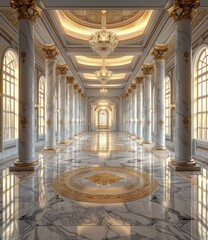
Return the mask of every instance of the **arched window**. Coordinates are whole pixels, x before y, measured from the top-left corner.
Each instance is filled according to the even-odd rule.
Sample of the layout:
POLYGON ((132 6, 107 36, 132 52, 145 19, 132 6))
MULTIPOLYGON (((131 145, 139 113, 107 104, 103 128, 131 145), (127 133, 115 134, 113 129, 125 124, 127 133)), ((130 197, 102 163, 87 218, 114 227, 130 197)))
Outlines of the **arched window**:
POLYGON ((197 66, 197 76, 196 81, 197 79, 197 85, 196 83, 197 89, 196 94, 197 94, 196 98, 197 114, 197 138, 200 139, 207 140, 208 138, 208 88, 208 48, 205 48, 200 54, 198 59, 197 66))
POLYGON ((41 135, 45 133, 45 80, 44 76, 41 76, 39 80, 39 98, 38 103, 39 107, 38 110, 39 108, 38 115, 38 125, 39 131, 38 129, 39 135, 41 135))
POLYGON ((108 124, 108 115, 106 110, 100 110, 99 113, 99 126, 107 126, 108 124))
POLYGON ((17 78, 18 74, 17 59, 13 51, 9 50, 4 54, 3 61, 3 113, 3 140, 7 140, 14 139, 18 137, 18 82, 17 78))
POLYGON ((165 114, 166 118, 165 122, 166 130, 166 135, 171 135, 171 110, 170 106, 171 102, 171 82, 169 77, 166 78, 165 87, 165 114))

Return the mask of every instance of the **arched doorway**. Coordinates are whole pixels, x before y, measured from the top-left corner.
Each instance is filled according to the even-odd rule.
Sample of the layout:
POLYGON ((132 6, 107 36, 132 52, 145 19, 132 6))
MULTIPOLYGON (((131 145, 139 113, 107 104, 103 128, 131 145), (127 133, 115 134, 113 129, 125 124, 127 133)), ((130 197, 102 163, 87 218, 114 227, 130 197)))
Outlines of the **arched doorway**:
POLYGON ((98 111, 98 128, 101 129, 105 129, 109 128, 109 113, 107 109, 102 109, 98 111))

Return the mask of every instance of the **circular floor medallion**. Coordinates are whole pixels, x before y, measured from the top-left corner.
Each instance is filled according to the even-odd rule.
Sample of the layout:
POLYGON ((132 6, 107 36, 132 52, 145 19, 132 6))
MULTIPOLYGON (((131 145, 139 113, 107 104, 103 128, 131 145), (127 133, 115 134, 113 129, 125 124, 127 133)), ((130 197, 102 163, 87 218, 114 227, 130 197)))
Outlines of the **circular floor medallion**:
POLYGON ((59 176, 52 180, 51 185, 53 190, 58 194, 67 198, 74 200, 83 202, 102 203, 118 203, 132 201, 143 198, 149 195, 157 190, 158 186, 157 180, 153 178, 145 172, 138 171, 133 169, 129 169, 118 167, 88 167, 65 172, 59 176))

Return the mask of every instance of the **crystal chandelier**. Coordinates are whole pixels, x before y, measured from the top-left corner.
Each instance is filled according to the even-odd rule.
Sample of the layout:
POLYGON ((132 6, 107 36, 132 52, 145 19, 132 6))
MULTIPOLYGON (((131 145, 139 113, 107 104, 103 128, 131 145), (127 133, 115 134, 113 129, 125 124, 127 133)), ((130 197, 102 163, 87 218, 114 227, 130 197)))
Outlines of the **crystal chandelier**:
POLYGON ((89 43, 94 52, 97 52, 100 56, 105 57, 109 55, 110 53, 114 51, 118 44, 118 38, 116 34, 107 30, 106 27, 106 12, 104 9, 102 12, 102 29, 92 34, 89 39, 89 43))
POLYGON ((102 94, 106 94, 107 92, 107 88, 102 87, 104 88, 100 89, 100 93, 102 94))
POLYGON ((103 57, 103 64, 102 68, 98 71, 95 71, 95 75, 97 79, 101 81, 102 83, 106 83, 112 76, 113 72, 112 74, 112 71, 108 70, 105 66, 105 60, 103 57))

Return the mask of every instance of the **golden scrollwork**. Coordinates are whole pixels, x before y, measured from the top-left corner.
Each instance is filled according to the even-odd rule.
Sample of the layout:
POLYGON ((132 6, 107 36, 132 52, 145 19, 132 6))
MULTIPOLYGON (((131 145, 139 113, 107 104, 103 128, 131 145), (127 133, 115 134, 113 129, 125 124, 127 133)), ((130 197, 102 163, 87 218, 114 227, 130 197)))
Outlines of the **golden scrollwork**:
POLYGON ((33 21, 35 21, 37 17, 40 17, 40 11, 37 6, 35 0, 29 0, 25 1, 19 0, 11 0, 11 2, 10 4, 13 9, 14 14, 17 18, 19 22, 20 19, 25 19, 33 21))
POLYGON ((49 118, 46 122, 47 126, 50 128, 52 124, 52 122, 49 118))
POLYGON ((154 69, 153 64, 142 64, 141 70, 142 70, 144 75, 147 75, 152 74, 152 73, 154 69))
POLYGON ((140 75, 136 77, 135 80, 136 84, 143 84, 143 79, 144 79, 143 75, 140 75))
POLYGON ((74 85, 74 90, 78 90, 79 88, 79 86, 76 82, 74 85))
POLYGON ((55 59, 58 54, 58 52, 55 45, 44 45, 42 48, 42 49, 45 54, 46 59, 50 59, 55 60, 55 59))
POLYGON ((186 116, 184 116, 183 119, 183 123, 186 130, 189 130, 189 127, 191 123, 191 118, 186 116))
POLYGON ((190 59, 190 54, 187 50, 186 52, 185 50, 184 55, 183 57, 185 62, 188 63, 190 59))
POLYGON ((165 54, 168 50, 168 45, 166 44, 155 44, 153 48, 151 50, 151 55, 153 55, 155 59, 163 59, 165 58, 165 54))
POLYGON ((23 64, 26 60, 27 56, 27 55, 25 51, 23 50, 21 53, 21 60, 23 64))
POLYGON ((162 119, 159 121, 159 125, 162 127, 164 125, 164 121, 162 119))
POLYGON ((67 76, 66 79, 68 84, 74 84, 75 80, 73 76, 67 76))
POLYGON ((125 179, 117 175, 108 173, 99 173, 101 174, 92 175, 88 177, 84 178, 94 183, 101 185, 106 185, 115 183, 123 179, 125 179))
POLYGON ((56 71, 57 71, 57 75, 66 75, 68 70, 68 65, 66 64, 57 64, 56 71))
POLYGON ((195 14, 197 12, 197 8, 198 8, 200 4, 200 0, 194 0, 190 1, 184 0, 175 0, 174 4, 168 11, 169 16, 174 18, 175 21, 178 21, 184 19, 192 19, 194 13, 195 14))
POLYGON ((28 121, 26 117, 24 116, 20 116, 20 122, 22 126, 23 130, 24 128, 25 130, 26 124, 28 124, 28 121))
POLYGON ((130 86, 131 89, 134 90, 136 89, 136 84, 132 83, 130 86))

